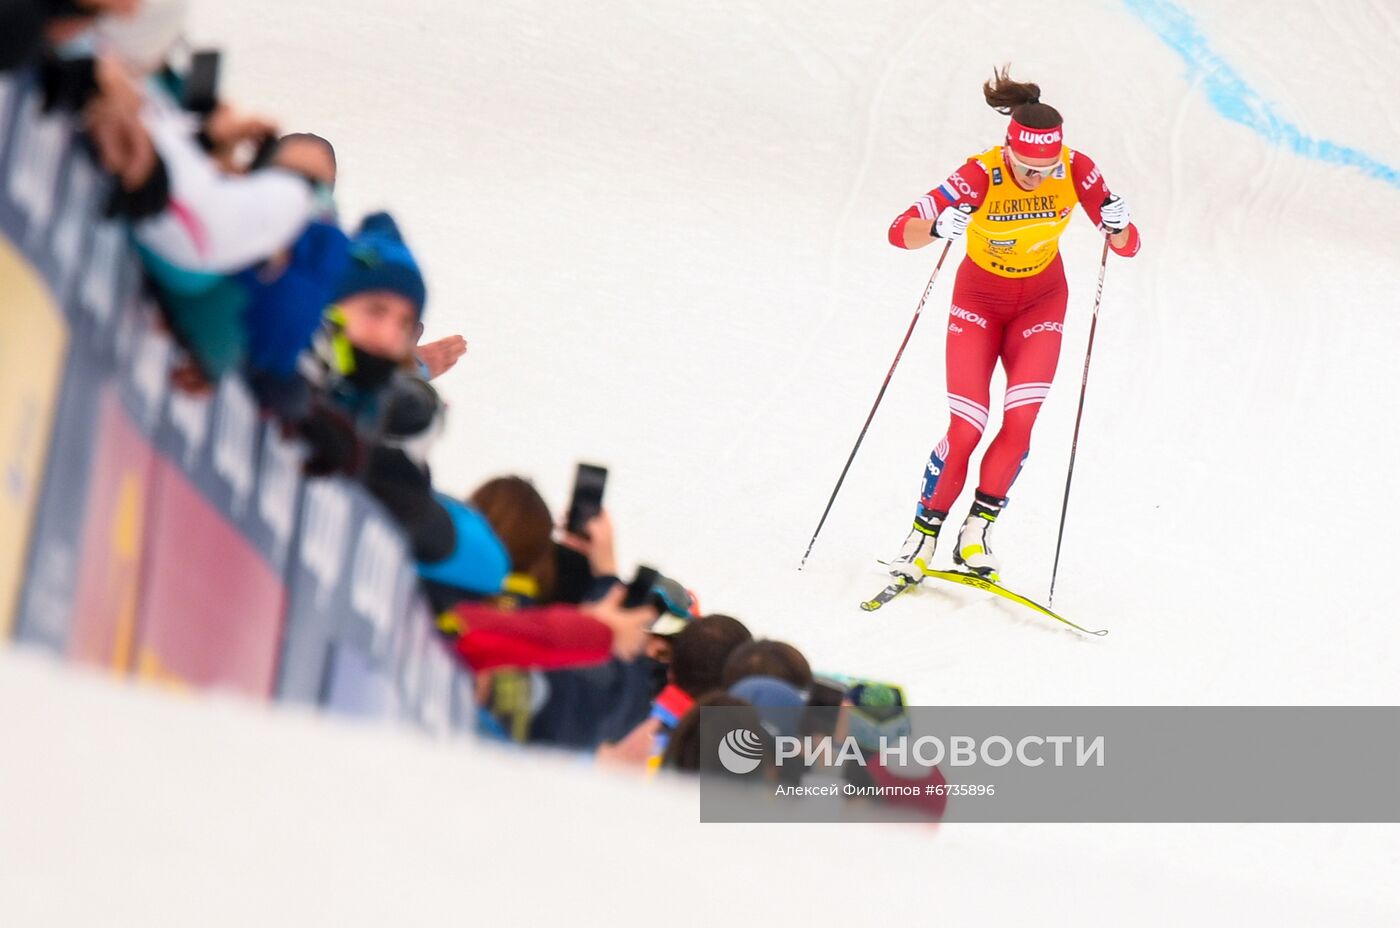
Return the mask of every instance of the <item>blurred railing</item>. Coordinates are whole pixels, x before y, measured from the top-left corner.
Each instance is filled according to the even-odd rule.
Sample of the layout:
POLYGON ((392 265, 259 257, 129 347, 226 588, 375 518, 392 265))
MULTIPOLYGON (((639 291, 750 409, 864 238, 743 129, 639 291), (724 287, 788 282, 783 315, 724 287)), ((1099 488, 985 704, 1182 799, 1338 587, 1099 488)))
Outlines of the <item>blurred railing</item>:
POLYGON ((302 450, 261 414, 244 382, 227 376, 208 397, 172 390, 170 373, 180 354, 142 290, 139 269, 123 226, 101 216, 108 186, 65 116, 43 116, 32 78, 0 76, 0 528, 0 637, 14 637, 84 662, 180 688, 223 688, 258 698, 284 699, 351 715, 404 718, 437 733, 472 727, 469 680, 435 639, 406 546, 395 524, 359 486, 345 479, 302 479, 302 450))

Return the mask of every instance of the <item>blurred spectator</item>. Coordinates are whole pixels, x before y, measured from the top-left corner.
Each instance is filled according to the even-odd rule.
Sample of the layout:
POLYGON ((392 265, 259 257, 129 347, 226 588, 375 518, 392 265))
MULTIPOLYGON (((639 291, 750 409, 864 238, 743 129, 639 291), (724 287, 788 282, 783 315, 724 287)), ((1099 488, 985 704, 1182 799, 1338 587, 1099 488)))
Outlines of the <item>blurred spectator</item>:
MULTIPOLYGON (((544 696, 530 718, 528 738, 531 742, 593 751, 601 741, 619 739, 645 718, 651 702, 666 684, 667 657, 657 656, 668 650, 657 630, 665 614, 649 630, 643 653, 630 661, 617 658, 596 667, 545 672, 541 681, 544 696)), ((586 536, 575 536, 561 528, 562 543, 553 544, 556 602, 588 602, 617 587, 614 533, 610 515, 603 509, 586 524, 586 536), (565 560, 563 554, 578 560, 565 560)))
POLYGON ((483 515, 503 544, 510 560, 511 572, 505 579, 501 592, 519 604, 552 602, 555 574, 553 542, 553 519, 548 506, 530 482, 517 475, 490 479, 471 494, 468 502, 483 515))
MULTIPOLYGON (((396 419, 421 426, 420 436, 430 436, 440 427, 442 408, 435 392, 404 367, 411 355, 412 339, 426 300, 426 288, 414 257, 403 242, 396 224, 386 212, 367 216, 351 245, 351 261, 331 291, 336 303, 325 315, 312 339, 313 351, 302 358, 300 378, 283 382, 287 389, 269 391, 263 398, 284 420, 292 422, 311 446, 306 469, 313 476, 341 472, 357 476, 366 463, 366 446, 379 447, 388 417, 385 408, 398 403, 409 411, 396 419)), ((410 479, 427 487, 426 465, 420 452, 419 459, 400 460, 401 455, 381 455, 378 462, 385 469, 378 482, 384 486, 416 469, 422 472, 410 479)), ((439 560, 452 548, 424 551, 422 537, 413 543, 418 560, 439 560)), ((398 434, 391 437, 400 445, 411 442, 415 435, 398 434)))
MULTIPOLYGON (((141 110, 142 121, 160 157, 161 168, 170 178, 167 207, 148 218, 137 216, 133 231, 149 267, 154 267, 162 284, 180 293, 202 293, 196 284, 231 274, 268 259, 292 245, 316 213, 317 202, 312 183, 297 172, 272 164, 242 173, 225 169, 200 143, 197 134, 201 126, 168 95, 148 92, 141 110)), ((264 141, 275 129, 269 121, 218 105, 203 124, 207 144, 228 153, 242 141, 264 141)))
POLYGON ((865 766, 849 764, 843 766, 844 779, 858 787, 919 786, 917 795, 905 796, 896 791, 881 801, 913 810, 934 822, 942 819, 948 799, 941 789, 947 782, 938 765, 925 766, 910 757, 905 765, 886 766, 880 748, 882 739, 892 742, 910 736, 911 728, 902 689, 894 685, 870 681, 856 681, 848 691, 849 706, 841 711, 847 720, 850 735, 856 742, 865 760, 865 766))
POLYGON ((438 618, 438 629, 455 639, 455 650, 477 673, 477 695, 482 707, 483 730, 517 741, 528 740, 530 721, 547 691, 536 670, 600 664, 612 657, 623 662, 634 661, 644 649, 649 627, 658 616, 654 606, 623 608, 625 588, 618 584, 604 599, 581 607, 565 604, 520 609, 481 602, 462 602, 438 618))
POLYGON ((312 188, 314 214, 293 245, 263 262, 240 273, 237 278, 249 294, 244 316, 248 341, 246 369, 252 387, 265 407, 286 408, 285 395, 299 396, 299 386, 295 379, 298 361, 321 324, 323 315, 350 264, 349 239, 337 224, 334 196, 336 161, 334 149, 326 139, 306 132, 282 136, 270 150, 270 164, 301 176, 312 188))
MULTIPOLYGON (((337 184, 338 164, 334 147, 328 140, 316 134, 307 132, 283 134, 270 154, 272 163, 301 175, 313 183, 319 185, 332 192, 337 184)), ((322 216, 334 216, 333 203, 328 204, 322 200, 322 216)))
POLYGON ((588 570, 592 578, 609 583, 617 579, 617 569, 612 521, 608 511, 604 508, 584 526, 585 535, 570 533, 562 523, 559 529, 559 543, 564 547, 585 557, 588 570))
POLYGON ((580 602, 597 597, 613 583, 617 581, 611 517, 606 510, 602 510, 585 526, 586 536, 571 534, 562 520, 557 529, 554 549, 555 571, 555 599, 566 602, 580 602))
POLYGON ((117 15, 104 15, 92 22, 96 45, 101 52, 116 54, 130 69, 143 76, 154 74, 164 67, 171 49, 182 36, 191 5, 190 0, 48 0, 56 6, 74 5, 91 9, 102 7, 104 12, 117 15))
POLYGON ((671 733, 681 718, 690 710, 698 696, 716 688, 720 673, 731 653, 752 639, 752 635, 738 619, 723 615, 713 615, 696 620, 670 639, 671 656, 667 684, 653 701, 647 721, 643 723, 653 734, 649 763, 657 764, 667 745, 671 733))
MULTIPOLYGON (((314 179, 275 162, 246 171, 233 163, 233 152, 243 143, 265 144, 275 130, 271 121, 237 112, 226 104, 218 104, 201 126, 170 97, 152 91, 141 108, 141 123, 158 155, 152 167, 138 162, 115 195, 111 210, 132 220, 139 251, 172 327, 206 379, 214 379, 251 361, 253 370, 269 369, 287 377, 299 353, 307 347, 335 281, 348 264, 345 239, 331 219, 308 231, 323 207, 314 179)), ((114 169, 123 148, 102 136, 101 109, 88 119, 105 167, 114 169)))
POLYGON ((723 672, 733 654, 752 644, 752 635, 743 623, 729 615, 713 614, 701 619, 682 631, 672 639, 670 680, 676 688, 694 698, 710 690, 723 688, 723 672))
MULTIPOLYGON (((433 505, 447 517, 449 524, 441 539, 431 538, 414 545, 420 578, 426 595, 436 612, 446 611, 463 599, 494 596, 500 592, 510 571, 511 562, 506 549, 486 518, 473 507, 439 493, 432 493, 427 503, 408 488, 412 474, 405 474, 404 479, 384 481, 382 486, 371 482, 371 489, 388 505, 396 492, 406 497, 405 503, 388 506, 401 522, 413 522, 413 514, 405 512, 413 507, 433 505)), ((371 468, 375 480, 384 473, 385 465, 371 468)), ((437 517, 430 509, 423 518, 426 522, 437 517)))
POLYGON ((414 340, 424 309, 428 291, 416 260, 404 241, 398 225, 387 212, 367 215, 350 244, 350 264, 331 294, 334 304, 316 344, 321 365, 321 387, 371 435, 378 429, 382 391, 411 361, 414 340))
MULTIPOLYGON (((760 718, 763 730, 773 737, 802 737, 807 720, 808 695, 788 680, 766 675, 748 675, 728 687, 729 695, 745 700, 754 706, 760 718)), ((799 782, 807 772, 802 765, 785 765, 778 769, 779 781, 792 784, 799 782)), ((777 644, 773 642, 761 642, 765 644, 777 644)), ((772 653, 780 653, 776 648, 772 653)))
POLYGON ((142 6, 142 0, 0 0, 0 72, 29 65, 37 61, 46 44, 67 42, 88 30, 99 16, 110 14, 119 17, 130 16, 142 6))
MULTIPOLYGON (((484 517, 503 544, 510 562, 510 572, 504 579, 495 601, 506 609, 553 601, 555 561, 552 519, 548 505, 529 481, 514 476, 491 479, 474 491, 467 502, 484 517)), ((533 719, 549 700, 549 681, 543 675, 517 668, 497 672, 480 690, 492 719, 516 741, 527 741, 533 719)), ((609 580, 599 592, 613 591, 611 596, 620 596, 621 586, 609 580)), ((569 666, 607 661, 606 655, 595 661, 573 661, 569 666)), ((636 653, 629 653, 621 659, 632 661, 636 653)), ((607 548, 611 551, 611 535, 607 534, 607 548)), ((644 638, 643 630, 636 651, 644 638)))
POLYGON ((601 601, 581 607, 562 604, 521 609, 503 609, 493 603, 464 601, 440 616, 438 627, 453 640, 456 652, 477 672, 504 668, 541 668, 589 665, 606 661, 612 656, 631 661, 644 649, 648 626, 657 618, 654 608, 647 606, 629 609, 621 606, 625 589, 619 586, 601 601))
MULTIPOLYGON (((661 759, 661 767, 689 773, 699 773, 703 769, 707 773, 727 772, 720 762, 717 752, 712 756, 702 754, 700 732, 700 709, 710 707, 749 709, 748 713, 734 713, 738 725, 756 733, 764 732, 759 715, 747 701, 720 690, 715 690, 702 695, 678 722, 661 759)), ((770 760, 773 756, 772 751, 763 751, 763 757, 770 760)))
POLYGON ((813 675, 809 663, 797 648, 783 642, 764 639, 748 643, 734 651, 724 666, 721 683, 724 688, 731 689, 739 681, 750 676, 764 676, 778 678, 803 691, 812 685, 813 675))
POLYGON ((788 681, 771 676, 753 675, 744 677, 729 687, 728 693, 752 705, 757 709, 766 730, 774 736, 782 735, 792 737, 799 737, 800 712, 807 704, 806 694, 788 681))
MULTIPOLYGON (((711 621, 678 616, 674 611, 666 611, 651 625, 643 654, 630 661, 614 660, 602 666, 582 669, 545 672, 547 697, 531 719, 530 741, 594 751, 601 743, 620 741, 651 714, 653 705, 670 681, 670 666, 676 637, 694 624, 711 621)), ((740 637, 748 634, 736 620, 720 616, 715 628, 706 629, 707 634, 693 638, 697 643, 720 637, 725 628, 740 637)), ((668 584, 679 586, 672 579, 660 577, 653 588, 653 601, 659 605, 667 600, 655 591, 668 584)), ((698 662, 697 647, 688 643, 681 651, 692 663, 698 662)), ((693 684, 697 691, 703 691, 704 681, 698 680, 693 684)), ((658 715, 658 724, 671 724, 663 715, 658 715)), ((590 536, 596 539, 600 535, 590 530, 590 536)))

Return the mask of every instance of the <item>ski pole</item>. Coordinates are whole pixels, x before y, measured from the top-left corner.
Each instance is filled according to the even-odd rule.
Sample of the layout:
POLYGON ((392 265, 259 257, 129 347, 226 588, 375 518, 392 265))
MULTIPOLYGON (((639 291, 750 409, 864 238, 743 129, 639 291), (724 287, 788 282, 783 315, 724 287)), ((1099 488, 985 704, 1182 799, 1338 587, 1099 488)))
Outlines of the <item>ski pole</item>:
POLYGON ((851 452, 843 468, 799 565, 801 571, 829 514, 829 513, 883 397, 912 334, 939 272, 950 249, 951 240, 945 246, 935 266, 913 316, 909 327, 851 452))
POLYGON ((1072 478, 1085 399, 1096 326, 1100 308, 1109 247, 1109 236, 1105 235, 1101 262, 1081 384, 1081 390, 1073 435, 1053 569, 1047 605, 1053 607, 1053 597, 1060 556, 1072 478))

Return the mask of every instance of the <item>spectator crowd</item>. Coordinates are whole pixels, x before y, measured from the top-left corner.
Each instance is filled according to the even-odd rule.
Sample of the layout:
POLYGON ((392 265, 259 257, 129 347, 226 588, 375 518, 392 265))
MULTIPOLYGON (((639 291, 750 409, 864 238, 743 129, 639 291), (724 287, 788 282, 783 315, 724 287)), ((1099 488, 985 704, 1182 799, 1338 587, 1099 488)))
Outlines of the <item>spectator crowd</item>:
POLYGON ((244 111, 218 93, 218 53, 191 49, 182 37, 188 0, 0 0, 0 69, 31 74, 43 89, 44 109, 79 121, 93 160, 111 178, 105 213, 124 222, 165 325, 182 350, 172 386, 199 394, 233 373, 246 379, 264 414, 304 444, 308 476, 342 475, 363 484, 399 523, 409 544, 442 641, 473 675, 480 729, 490 737, 592 753, 604 764, 694 772, 714 766, 699 750, 699 708, 721 705, 752 712, 755 725, 774 735, 785 725, 771 712, 818 704, 847 707, 852 732, 883 730, 904 706, 898 687, 864 681, 816 678, 804 655, 788 643, 758 639, 734 616, 703 613, 696 595, 671 577, 659 576, 637 595, 618 574, 611 518, 605 509, 569 532, 527 478, 508 476, 488 480, 463 500, 435 491, 427 456, 444 427, 444 405, 433 382, 449 373, 467 349, 461 335, 422 343, 429 292, 406 231, 386 212, 372 213, 351 229, 336 209, 337 154, 331 141, 313 132, 283 132, 276 121, 244 111))

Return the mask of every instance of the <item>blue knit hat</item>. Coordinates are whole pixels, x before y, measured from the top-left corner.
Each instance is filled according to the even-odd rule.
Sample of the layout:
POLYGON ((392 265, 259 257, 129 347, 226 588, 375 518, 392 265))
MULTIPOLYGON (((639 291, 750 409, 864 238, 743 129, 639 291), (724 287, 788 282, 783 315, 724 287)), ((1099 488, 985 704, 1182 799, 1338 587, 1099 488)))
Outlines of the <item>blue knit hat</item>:
POLYGON ((350 245, 351 265, 337 285, 334 299, 339 300, 354 294, 376 290, 385 290, 401 295, 412 303, 418 316, 422 318, 426 297, 426 287, 417 263, 404 241, 396 223, 388 213, 380 212, 366 216, 350 245))

